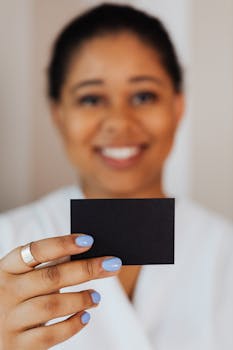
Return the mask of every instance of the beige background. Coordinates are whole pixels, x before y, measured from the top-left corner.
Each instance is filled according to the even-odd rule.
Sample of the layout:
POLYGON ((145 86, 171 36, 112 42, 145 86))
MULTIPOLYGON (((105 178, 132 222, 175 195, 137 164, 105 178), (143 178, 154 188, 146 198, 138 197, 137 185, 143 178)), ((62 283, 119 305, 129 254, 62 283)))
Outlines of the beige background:
MULTIPOLYGON (((120 1, 134 4, 159 16, 166 24, 175 42, 186 72, 187 108, 185 119, 179 131, 174 151, 169 160, 165 176, 165 186, 171 194, 191 197, 207 207, 220 213, 229 218, 233 218, 233 65, 233 0, 148 0, 146 1, 120 1)), ((50 121, 45 94, 45 71, 48 60, 51 43, 57 33, 66 22, 88 6, 102 1, 66 0, 0 0, 0 37, 1 41, 0 96, 0 210, 3 211, 29 202, 58 187, 75 181, 75 175, 65 157, 61 143, 50 121)))

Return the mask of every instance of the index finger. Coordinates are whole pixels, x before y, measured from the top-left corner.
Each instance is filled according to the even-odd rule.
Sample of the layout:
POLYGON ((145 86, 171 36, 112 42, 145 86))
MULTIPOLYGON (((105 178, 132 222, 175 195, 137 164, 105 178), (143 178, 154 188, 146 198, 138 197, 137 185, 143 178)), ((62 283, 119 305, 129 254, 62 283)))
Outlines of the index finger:
MULTIPOLYGON (((72 234, 63 236, 44 239, 36 241, 31 243, 31 252, 34 258, 39 264, 44 263, 76 254, 82 253, 90 249, 93 243, 93 237, 89 235, 79 234, 72 234)), ((30 271, 34 269, 34 267, 29 267, 23 260, 21 256, 21 251, 23 247, 22 246, 16 248, 11 251, 4 257, 0 261, 0 269, 7 273, 18 274, 24 273, 30 271)))

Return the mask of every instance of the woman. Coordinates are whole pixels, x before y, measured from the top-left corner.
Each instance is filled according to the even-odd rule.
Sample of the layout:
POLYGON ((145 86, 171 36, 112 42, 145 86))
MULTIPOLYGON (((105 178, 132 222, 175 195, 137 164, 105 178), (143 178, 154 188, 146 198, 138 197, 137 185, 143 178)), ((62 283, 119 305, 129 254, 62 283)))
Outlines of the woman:
POLYGON ((163 166, 172 147, 176 130, 183 114, 184 104, 181 69, 168 34, 158 20, 128 6, 102 5, 77 18, 65 28, 56 41, 48 71, 49 91, 51 114, 64 142, 69 159, 77 171, 79 185, 63 188, 29 205, 1 215, 0 308, 0 349, 77 349, 144 349, 172 350, 179 349, 230 349, 233 345, 232 329, 233 315, 232 247, 233 243, 232 229, 230 225, 193 204, 179 199, 176 210, 176 258, 174 266, 122 266, 119 257, 104 257, 67 263, 67 257, 89 250, 93 242, 93 236, 80 234, 69 235, 69 198, 129 198, 166 197, 162 183, 163 166), (38 264, 53 260, 54 266, 35 268, 38 264), (90 321, 90 314, 84 310, 97 306, 90 321), (66 287, 62 294, 59 289, 66 287))

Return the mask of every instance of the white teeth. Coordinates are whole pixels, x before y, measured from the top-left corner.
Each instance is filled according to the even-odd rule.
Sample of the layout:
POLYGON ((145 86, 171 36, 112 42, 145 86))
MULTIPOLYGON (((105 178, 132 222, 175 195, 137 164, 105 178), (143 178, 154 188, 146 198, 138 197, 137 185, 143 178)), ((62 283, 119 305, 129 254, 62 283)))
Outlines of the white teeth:
POLYGON ((116 148, 110 147, 112 148, 102 148, 101 151, 102 154, 107 157, 115 159, 126 159, 131 157, 139 153, 140 149, 139 147, 126 147, 116 148))

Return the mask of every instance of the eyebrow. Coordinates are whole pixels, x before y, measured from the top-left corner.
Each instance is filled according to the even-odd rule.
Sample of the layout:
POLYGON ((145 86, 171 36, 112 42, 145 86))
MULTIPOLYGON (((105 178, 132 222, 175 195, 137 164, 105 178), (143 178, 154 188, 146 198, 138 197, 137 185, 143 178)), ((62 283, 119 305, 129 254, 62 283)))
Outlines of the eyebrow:
POLYGON ((157 77, 148 75, 143 75, 145 76, 136 76, 129 79, 129 82, 136 82, 151 81, 157 83, 155 84, 163 85, 162 80, 157 77))
POLYGON ((100 79, 91 79, 93 80, 88 80, 82 81, 74 85, 71 89, 71 93, 75 92, 78 89, 86 86, 95 85, 103 85, 104 83, 104 81, 100 79))
MULTIPOLYGON (((78 89, 83 87, 97 85, 102 85, 104 84, 104 80, 100 79, 90 79, 92 80, 88 80, 82 81, 76 84, 71 88, 71 92, 73 93, 74 92, 78 89)), ((129 79, 127 80, 130 82, 135 83, 139 82, 150 81, 155 83, 159 85, 163 85, 162 80, 157 77, 146 75, 142 76, 136 76, 129 79)))

